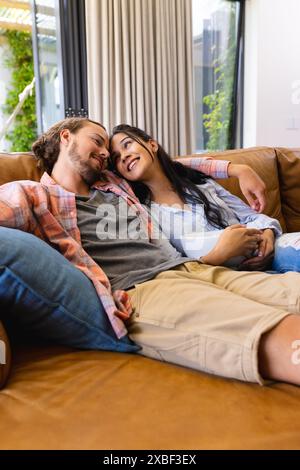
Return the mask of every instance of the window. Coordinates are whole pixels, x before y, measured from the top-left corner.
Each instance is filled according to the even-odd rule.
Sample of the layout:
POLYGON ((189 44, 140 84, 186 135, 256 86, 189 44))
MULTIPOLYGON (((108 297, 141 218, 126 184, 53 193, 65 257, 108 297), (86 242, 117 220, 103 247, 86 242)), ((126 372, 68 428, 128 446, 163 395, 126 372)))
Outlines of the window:
POLYGON ((1 71, 0 82, 0 151, 27 151, 36 137, 35 101, 34 78, 31 33, 31 19, 30 4, 29 0, 8 1, 0 1, 0 67, 1 71))
POLYGON ((33 0, 33 43, 35 55, 35 68, 37 99, 37 109, 39 132, 47 130, 51 125, 67 116, 87 116, 87 82, 85 28, 85 0, 33 0))
POLYGON ((56 4, 56 0, 35 0, 33 3, 33 12, 34 16, 33 27, 33 43, 35 55, 36 97, 38 113, 38 121, 39 133, 50 127, 55 122, 64 117, 64 103, 62 91, 61 60, 60 45, 58 35, 58 24, 56 4))
POLYGON ((244 6, 244 1, 214 0, 193 0, 193 45, 194 67, 196 142, 196 151, 211 150, 222 150, 242 145, 239 136, 241 126, 237 122, 241 115, 240 104, 240 96, 242 57, 241 53, 244 6))

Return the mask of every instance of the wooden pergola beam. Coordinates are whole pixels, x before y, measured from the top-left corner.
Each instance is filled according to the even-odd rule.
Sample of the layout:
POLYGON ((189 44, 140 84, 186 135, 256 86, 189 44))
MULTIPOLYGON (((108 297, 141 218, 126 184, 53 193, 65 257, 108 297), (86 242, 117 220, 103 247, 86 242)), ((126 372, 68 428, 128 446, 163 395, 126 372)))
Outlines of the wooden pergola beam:
MULTIPOLYGON (((12 0, 0 0, 0 7, 10 8, 26 10, 26 11, 30 11, 31 7, 30 3, 24 3, 12 0)), ((51 7, 41 5, 37 5, 37 12, 44 15, 51 16, 55 16, 55 9, 51 7)))
POLYGON ((13 0, 0 0, 0 7, 11 8, 26 10, 30 10, 30 5, 29 3, 25 3, 13 0))
POLYGON ((32 30, 32 29, 31 25, 28 25, 14 22, 10 22, 0 21, 0 29, 5 29, 22 31, 26 31, 31 32, 32 30))
MULTIPOLYGON (((0 21, 0 30, 3 29, 14 30, 32 32, 32 28, 31 25, 27 25, 16 23, 8 23, 0 21)), ((38 34, 49 37, 56 38, 56 31, 51 29, 42 28, 38 28, 38 34)), ((1 31, 0 33, 0 39, 1 37, 1 31)))

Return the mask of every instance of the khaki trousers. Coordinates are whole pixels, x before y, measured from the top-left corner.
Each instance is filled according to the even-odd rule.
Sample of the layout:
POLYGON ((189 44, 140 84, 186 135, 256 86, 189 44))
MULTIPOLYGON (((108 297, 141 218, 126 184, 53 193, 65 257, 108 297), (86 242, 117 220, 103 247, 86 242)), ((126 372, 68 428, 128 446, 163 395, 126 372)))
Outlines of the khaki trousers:
POLYGON ((261 336, 271 329, 290 313, 300 313, 300 274, 291 272, 283 274, 270 274, 258 272, 235 271, 224 267, 215 267, 195 262, 189 262, 159 274, 151 280, 138 285, 128 291, 133 305, 133 314, 127 324, 130 338, 142 347, 140 353, 146 356, 226 377, 252 382, 265 383, 259 373, 258 356, 258 347, 261 336))

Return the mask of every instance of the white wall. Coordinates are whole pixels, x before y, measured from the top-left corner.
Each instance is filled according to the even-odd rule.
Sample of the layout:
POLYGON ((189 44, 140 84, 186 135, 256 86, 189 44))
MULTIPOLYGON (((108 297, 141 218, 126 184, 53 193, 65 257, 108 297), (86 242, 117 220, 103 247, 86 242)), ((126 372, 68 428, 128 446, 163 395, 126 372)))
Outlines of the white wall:
POLYGON ((245 71, 244 120, 244 147, 260 145, 277 146, 300 147, 300 0, 246 0, 245 71))

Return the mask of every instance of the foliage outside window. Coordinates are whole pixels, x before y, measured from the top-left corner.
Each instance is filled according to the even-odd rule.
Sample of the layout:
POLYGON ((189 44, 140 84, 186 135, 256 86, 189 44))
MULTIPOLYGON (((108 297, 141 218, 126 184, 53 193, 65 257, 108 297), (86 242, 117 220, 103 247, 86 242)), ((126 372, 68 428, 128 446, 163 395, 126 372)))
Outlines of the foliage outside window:
MULTIPOLYGON (((3 34, 7 39, 10 51, 10 55, 5 61, 5 65, 12 71, 12 78, 6 100, 2 110, 9 117, 19 102, 19 94, 23 91, 26 86, 30 84, 34 76, 34 70, 31 34, 23 31, 7 30, 3 34)), ((12 130, 6 135, 6 140, 12 142, 10 151, 26 151, 30 150, 32 143, 35 139, 37 134, 36 112, 35 107, 35 94, 33 91, 32 96, 27 97, 20 112, 17 116, 12 130)))
POLYGON ((207 1, 193 0, 194 42, 194 64, 196 104, 195 112, 196 116, 196 151, 209 150, 224 150, 230 147, 232 128, 232 107, 233 99, 235 66, 237 46, 237 36, 238 2, 223 0, 207 1))
POLYGON ((232 116, 233 94, 236 48, 236 17, 235 6, 231 4, 228 38, 228 48, 224 56, 217 59, 214 64, 214 70, 216 89, 214 93, 203 98, 203 102, 207 107, 209 112, 203 114, 203 121, 204 127, 208 134, 209 138, 207 142, 207 150, 229 149, 230 143, 230 134, 232 126, 232 116))

